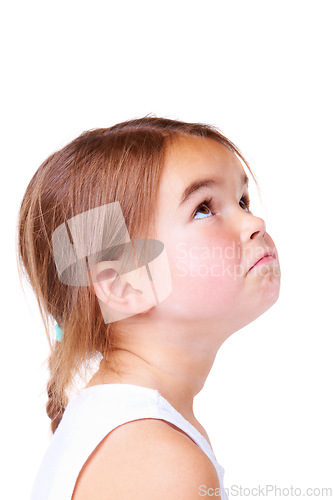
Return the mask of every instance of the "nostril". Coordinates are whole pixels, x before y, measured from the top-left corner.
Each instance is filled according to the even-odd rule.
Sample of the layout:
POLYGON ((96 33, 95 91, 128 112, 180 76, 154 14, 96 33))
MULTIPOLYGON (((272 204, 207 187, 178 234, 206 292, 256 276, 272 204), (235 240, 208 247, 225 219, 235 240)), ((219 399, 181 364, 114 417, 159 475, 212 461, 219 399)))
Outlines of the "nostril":
POLYGON ((259 233, 261 232, 259 231, 254 231, 256 232, 252 233, 251 238, 252 239, 259 233))

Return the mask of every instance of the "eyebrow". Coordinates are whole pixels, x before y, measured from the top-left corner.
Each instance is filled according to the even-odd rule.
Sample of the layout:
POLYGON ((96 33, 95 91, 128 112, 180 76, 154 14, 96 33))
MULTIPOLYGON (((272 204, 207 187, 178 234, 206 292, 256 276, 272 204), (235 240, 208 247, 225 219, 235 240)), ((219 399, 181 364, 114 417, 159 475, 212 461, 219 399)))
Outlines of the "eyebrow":
MULTIPOLYGON (((223 184, 222 180, 209 178, 207 179, 196 180, 189 185, 185 190, 178 208, 186 202, 197 192, 205 187, 222 186, 223 184)), ((248 186, 249 180, 248 176, 246 174, 242 174, 240 181, 240 185, 243 186, 245 185, 248 186)))

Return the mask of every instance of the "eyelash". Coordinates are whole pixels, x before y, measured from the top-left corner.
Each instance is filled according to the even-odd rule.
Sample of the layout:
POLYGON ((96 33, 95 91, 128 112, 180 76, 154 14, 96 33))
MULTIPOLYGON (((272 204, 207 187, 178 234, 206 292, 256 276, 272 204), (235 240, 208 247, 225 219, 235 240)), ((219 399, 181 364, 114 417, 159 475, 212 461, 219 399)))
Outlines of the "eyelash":
MULTIPOLYGON (((200 208, 205 205, 210 210, 213 212, 215 207, 212 196, 211 198, 207 198, 197 206, 192 216, 194 218, 199 208, 200 208)), ((248 195, 246 194, 244 195, 243 195, 240 201, 244 203, 245 204, 245 208, 249 211, 250 207, 250 200, 248 195)))

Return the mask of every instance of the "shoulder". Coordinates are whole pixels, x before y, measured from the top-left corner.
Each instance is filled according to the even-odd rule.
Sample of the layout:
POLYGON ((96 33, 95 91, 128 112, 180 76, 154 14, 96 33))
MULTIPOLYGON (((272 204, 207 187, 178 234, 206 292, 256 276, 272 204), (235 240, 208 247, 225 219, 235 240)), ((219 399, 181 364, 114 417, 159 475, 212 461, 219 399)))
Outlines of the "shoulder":
POLYGON ((82 469, 77 482, 72 500, 89 500, 95 498, 102 500, 123 499, 152 500, 158 498, 162 500, 168 500, 173 497, 182 500, 192 500, 201 498, 199 486, 203 485, 214 490, 220 486, 218 476, 213 463, 209 458, 189 437, 162 420, 148 418, 129 422, 116 428, 104 438, 89 458, 82 469))

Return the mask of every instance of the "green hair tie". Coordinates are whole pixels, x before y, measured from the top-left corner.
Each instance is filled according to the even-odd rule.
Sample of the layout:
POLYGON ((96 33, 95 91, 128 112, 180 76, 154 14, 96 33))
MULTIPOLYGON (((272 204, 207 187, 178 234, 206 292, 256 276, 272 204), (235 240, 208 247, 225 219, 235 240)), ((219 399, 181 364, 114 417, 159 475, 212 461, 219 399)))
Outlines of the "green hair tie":
POLYGON ((62 339, 63 334, 63 330, 60 328, 58 324, 57 323, 55 327, 56 335, 56 340, 60 342, 62 339))

